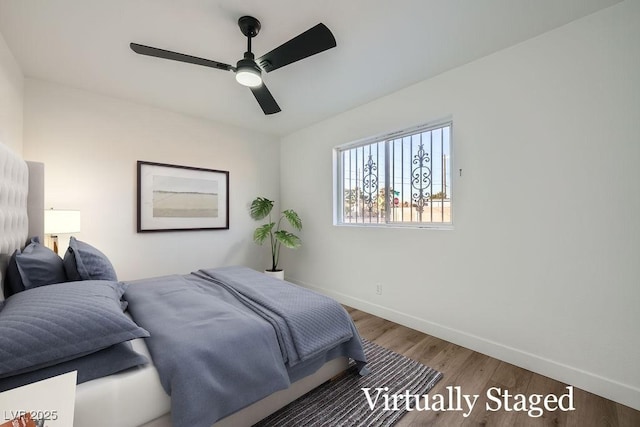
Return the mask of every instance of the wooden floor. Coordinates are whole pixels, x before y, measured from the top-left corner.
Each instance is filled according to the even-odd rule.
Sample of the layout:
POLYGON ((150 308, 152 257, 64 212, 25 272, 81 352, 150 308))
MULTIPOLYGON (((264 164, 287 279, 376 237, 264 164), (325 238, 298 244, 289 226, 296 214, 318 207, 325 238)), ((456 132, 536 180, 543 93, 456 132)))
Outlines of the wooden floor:
POLYGON ((575 411, 563 412, 546 412, 539 418, 529 417, 526 412, 486 411, 487 390, 492 387, 507 389, 512 394, 522 393, 527 396, 534 394, 554 394, 558 396, 567 393, 567 385, 504 362, 352 308, 346 307, 363 338, 420 362, 443 373, 443 377, 428 394, 447 394, 447 386, 460 386, 462 393, 480 395, 472 413, 466 418, 459 412, 412 411, 408 413, 397 423, 396 427, 417 426, 525 426, 627 427, 640 426, 640 412, 576 388, 573 392, 575 411))

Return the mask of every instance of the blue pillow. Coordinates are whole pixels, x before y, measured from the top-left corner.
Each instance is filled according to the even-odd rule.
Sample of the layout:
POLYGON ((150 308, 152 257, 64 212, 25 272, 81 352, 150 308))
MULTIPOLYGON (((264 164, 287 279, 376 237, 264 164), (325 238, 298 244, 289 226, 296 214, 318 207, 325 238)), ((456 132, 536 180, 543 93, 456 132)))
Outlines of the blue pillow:
POLYGON ((77 384, 116 373, 137 366, 147 364, 148 360, 145 356, 141 355, 133 350, 130 342, 124 342, 112 346, 94 353, 38 370, 0 379, 0 392, 73 371, 77 371, 77 384))
POLYGON ((67 277, 65 271, 62 259, 50 249, 40 244, 37 238, 33 238, 30 244, 25 247, 22 251, 16 250, 10 260, 7 269, 7 287, 9 295, 40 286, 59 283, 67 281, 67 277))
POLYGON ((30 289, 12 296, 6 300, 0 315, 0 378, 21 374, 60 363, 136 338, 149 336, 147 331, 139 327, 123 313, 120 304, 122 286, 116 282, 102 281, 83 281, 62 283, 30 289))
POLYGON ((69 246, 64 257, 64 266, 68 279, 73 281, 82 280, 104 280, 117 281, 117 277, 113 266, 109 260, 104 254, 94 247, 71 236, 69 246))

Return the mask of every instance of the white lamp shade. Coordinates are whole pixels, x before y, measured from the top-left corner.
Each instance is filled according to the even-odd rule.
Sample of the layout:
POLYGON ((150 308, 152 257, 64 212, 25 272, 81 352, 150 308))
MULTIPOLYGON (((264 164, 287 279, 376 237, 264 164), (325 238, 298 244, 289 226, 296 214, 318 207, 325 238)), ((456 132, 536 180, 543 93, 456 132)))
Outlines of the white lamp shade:
POLYGON ((57 210, 52 209, 48 210, 45 210, 45 234, 55 235, 60 234, 64 234, 80 232, 80 211, 76 210, 57 210))

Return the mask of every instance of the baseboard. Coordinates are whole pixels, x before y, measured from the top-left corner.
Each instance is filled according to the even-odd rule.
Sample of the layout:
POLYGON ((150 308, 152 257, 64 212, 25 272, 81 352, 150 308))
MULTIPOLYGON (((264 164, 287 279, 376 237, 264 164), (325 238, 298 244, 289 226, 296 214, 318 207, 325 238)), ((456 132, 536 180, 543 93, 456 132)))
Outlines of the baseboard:
POLYGON ((576 387, 635 409, 640 411, 640 389, 570 366, 490 340, 417 317, 413 316, 345 294, 313 285, 300 280, 287 277, 287 280, 331 297, 341 303, 450 342, 490 356, 495 358, 576 387))

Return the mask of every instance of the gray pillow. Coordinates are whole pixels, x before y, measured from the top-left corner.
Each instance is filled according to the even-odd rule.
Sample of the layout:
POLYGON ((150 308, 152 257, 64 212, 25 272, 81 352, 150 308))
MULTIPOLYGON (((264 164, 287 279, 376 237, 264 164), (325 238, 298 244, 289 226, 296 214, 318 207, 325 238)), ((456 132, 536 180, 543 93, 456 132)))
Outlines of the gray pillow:
POLYGON ((22 251, 16 250, 10 260, 7 269, 7 290, 9 290, 7 296, 24 290, 46 285, 59 283, 67 281, 67 277, 65 271, 62 259, 50 249, 40 244, 37 238, 33 238, 30 244, 25 247, 22 251))
POLYGON ((141 355, 133 350, 130 342, 123 342, 90 354, 45 368, 5 378, 0 378, 0 392, 73 371, 77 371, 77 384, 116 373, 137 366, 147 364, 148 360, 145 356, 141 355))
POLYGON ((122 286, 116 282, 102 281, 83 281, 62 283, 30 289, 12 296, 6 300, 0 315, 0 378, 21 374, 57 364, 136 338, 149 336, 147 331, 139 327, 123 313, 120 304, 122 286))
POLYGON ((106 280, 117 281, 117 277, 113 266, 107 257, 100 251, 94 247, 71 236, 69 246, 64 257, 64 267, 68 279, 73 281, 82 280, 106 280))

